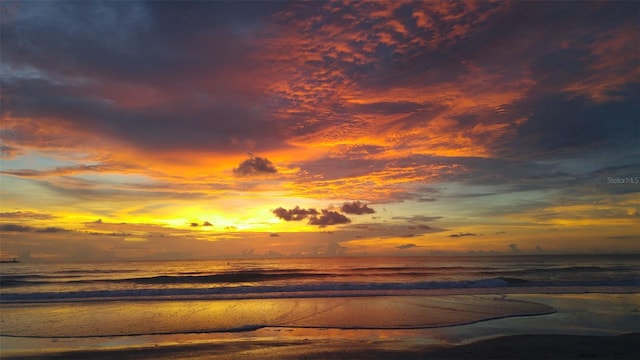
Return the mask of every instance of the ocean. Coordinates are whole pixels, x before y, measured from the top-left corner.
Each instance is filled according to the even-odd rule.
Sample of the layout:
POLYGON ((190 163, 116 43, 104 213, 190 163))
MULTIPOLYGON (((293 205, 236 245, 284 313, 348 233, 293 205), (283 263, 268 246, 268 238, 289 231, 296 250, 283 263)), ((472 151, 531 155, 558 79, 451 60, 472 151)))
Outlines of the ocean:
POLYGON ((489 319, 546 314, 554 312, 551 307, 530 302, 507 300, 499 294, 539 294, 640 293, 640 255, 504 255, 500 256, 363 257, 253 259, 172 261, 132 261, 92 263, 1 263, 0 292, 0 336, 12 338, 73 338, 175 334, 248 332, 264 328, 400 329, 420 329, 473 323, 489 319))
POLYGON ((410 295, 436 293, 477 294, 503 292, 526 292, 532 288, 538 293, 581 292, 597 291, 620 292, 640 286, 640 255, 522 255, 518 256, 457 256, 401 257, 270 258, 236 260, 168 261, 133 261, 92 263, 0 263, 0 303, 47 302, 172 299, 205 299, 209 300, 224 299, 331 297, 410 295))

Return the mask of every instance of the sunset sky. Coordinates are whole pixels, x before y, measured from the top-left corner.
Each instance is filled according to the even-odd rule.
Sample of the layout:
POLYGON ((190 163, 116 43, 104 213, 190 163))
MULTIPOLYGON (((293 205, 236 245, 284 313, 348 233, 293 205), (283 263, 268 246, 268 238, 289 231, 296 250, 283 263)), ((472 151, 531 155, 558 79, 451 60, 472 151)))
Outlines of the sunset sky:
POLYGON ((334 255, 418 255, 481 252, 517 253, 640 252, 640 2, 399 2, 339 2, 3 1, 0 5, 0 60, 1 84, 0 259, 47 260, 180 259, 334 255))

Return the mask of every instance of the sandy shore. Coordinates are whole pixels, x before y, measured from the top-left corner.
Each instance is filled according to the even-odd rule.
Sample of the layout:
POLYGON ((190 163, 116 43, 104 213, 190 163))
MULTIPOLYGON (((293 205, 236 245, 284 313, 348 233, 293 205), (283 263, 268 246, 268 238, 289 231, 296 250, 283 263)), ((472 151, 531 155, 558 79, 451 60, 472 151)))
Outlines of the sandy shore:
POLYGON ((332 343, 294 342, 239 342, 220 344, 212 344, 161 346, 148 348, 93 351, 89 350, 23 357, 21 359, 210 359, 371 359, 519 359, 523 360, 558 359, 638 359, 640 355, 640 333, 613 336, 538 335, 506 336, 459 346, 418 346, 412 349, 384 349, 375 344, 352 343, 338 340, 332 343))
MULTIPOLYGON (((442 316, 448 318, 452 308, 465 309, 465 317, 477 311, 480 315, 477 322, 422 329, 345 329, 297 326, 320 318, 311 317, 300 320, 290 327, 267 327, 248 331, 132 336, 78 337, 48 337, 0 336, 0 358, 7 359, 264 359, 633 359, 640 359, 640 294, 532 294, 528 295, 507 296, 502 304, 517 307, 500 309, 509 313, 522 310, 523 305, 532 310, 531 304, 545 305, 537 310, 551 307, 557 311, 538 311, 539 315, 496 317, 495 304, 485 297, 466 299, 460 297, 416 299, 388 299, 386 304, 409 300, 415 307, 401 307, 412 311, 408 313, 392 313, 394 317, 400 316, 410 318, 415 311, 439 313, 425 318, 440 322, 442 316)), ((349 311, 356 305, 363 305, 363 299, 341 303, 349 311)), ((372 299, 369 305, 381 306, 384 299, 372 299)), ((330 300, 322 304, 324 310, 334 309, 330 300)), ((362 313, 354 313, 352 318, 342 318, 349 321, 361 318, 362 313)), ((203 316, 207 312, 197 312, 203 316)))

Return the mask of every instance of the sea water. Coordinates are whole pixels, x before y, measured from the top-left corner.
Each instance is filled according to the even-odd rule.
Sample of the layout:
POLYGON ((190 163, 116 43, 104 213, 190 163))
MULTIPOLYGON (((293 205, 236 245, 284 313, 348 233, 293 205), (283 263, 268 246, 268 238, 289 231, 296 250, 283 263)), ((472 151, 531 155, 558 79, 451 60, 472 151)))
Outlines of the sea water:
POLYGON ((640 257, 636 255, 589 255, 515 256, 454 256, 369 258, 365 257, 250 259, 151 262, 139 261, 92 263, 6 263, 1 265, 0 291, 1 317, 0 335, 26 337, 77 337, 228 332, 247 331, 268 327, 359 329, 407 329, 439 327, 514 316, 549 314, 554 308, 529 302, 506 300, 500 294, 552 293, 561 294, 598 292, 617 293, 634 293, 640 290, 640 257))
POLYGON ((421 291, 445 293, 449 292, 478 294, 499 291, 523 291, 528 288, 535 288, 537 292, 579 292, 605 288, 609 291, 623 291, 640 286, 640 255, 566 255, 524 256, 393 257, 377 258, 364 257, 251 259, 184 261, 133 261, 90 263, 0 263, 0 302, 5 303, 71 301, 87 300, 186 299, 230 299, 405 295, 421 291))

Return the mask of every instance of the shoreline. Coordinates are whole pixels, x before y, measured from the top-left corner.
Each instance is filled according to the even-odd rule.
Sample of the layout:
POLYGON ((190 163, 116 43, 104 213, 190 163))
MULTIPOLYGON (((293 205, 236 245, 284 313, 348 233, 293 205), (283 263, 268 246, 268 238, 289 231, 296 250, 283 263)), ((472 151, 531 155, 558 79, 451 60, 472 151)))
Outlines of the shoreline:
MULTIPOLYGON (((550 358, 577 359, 581 358, 640 359, 640 294, 550 294, 504 295, 507 300, 543 305, 556 310, 544 315, 521 316, 517 315, 496 319, 481 320, 477 322, 422 329, 341 329, 317 327, 266 327, 251 331, 231 333, 207 333, 73 338, 32 338, 0 336, 0 359, 104 359, 111 358, 134 359, 152 358, 167 359, 363 359, 416 359, 426 357, 444 359, 474 358, 481 359, 531 359, 550 358)), ((424 307, 422 311, 440 311, 436 308, 424 307)))

